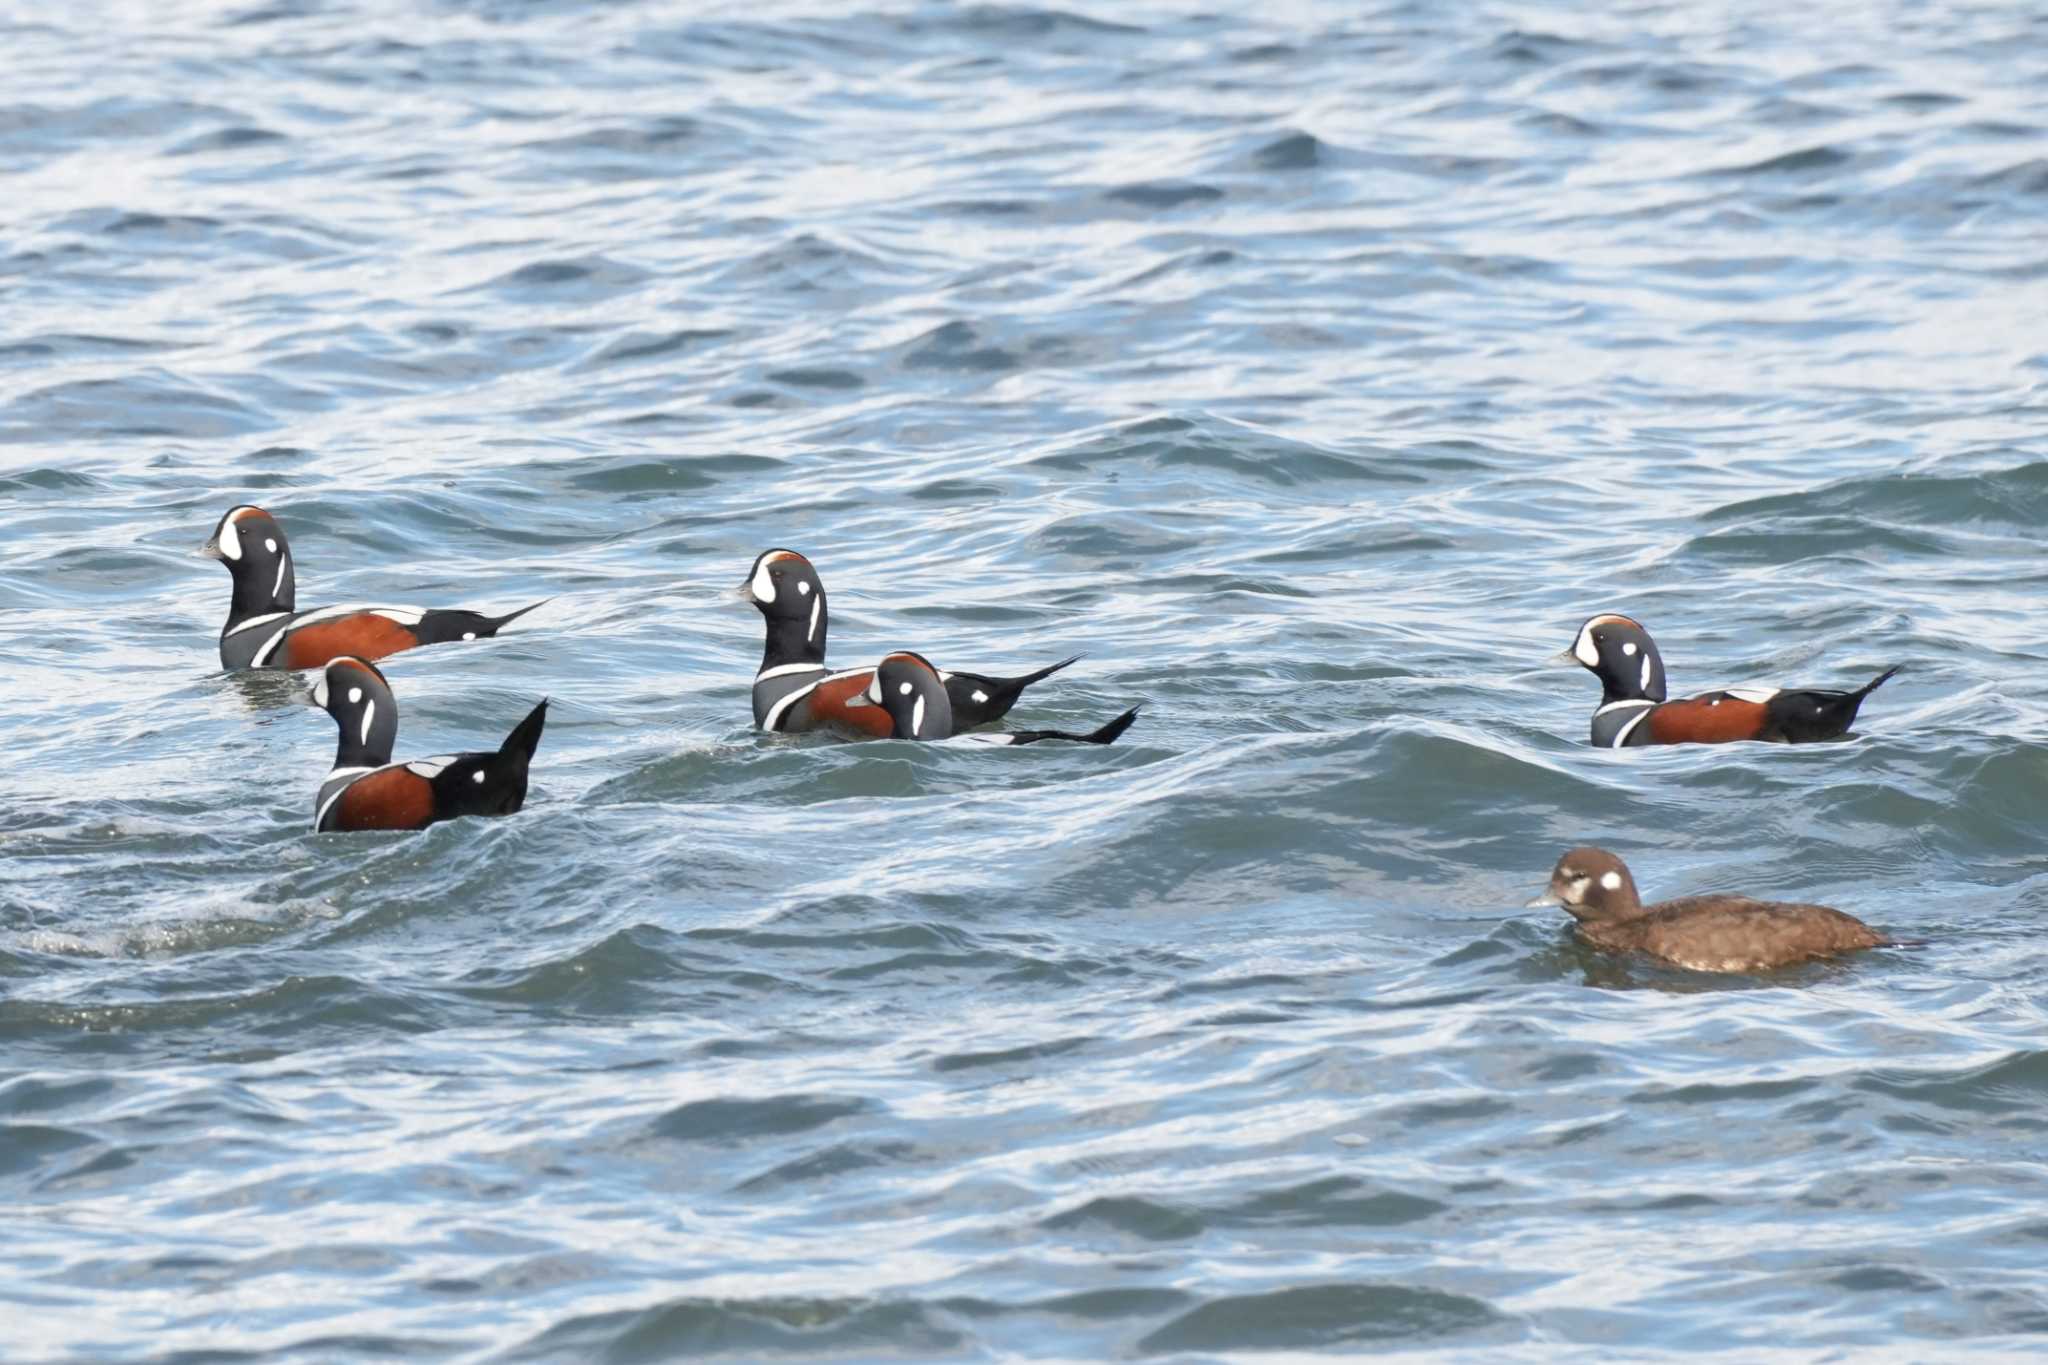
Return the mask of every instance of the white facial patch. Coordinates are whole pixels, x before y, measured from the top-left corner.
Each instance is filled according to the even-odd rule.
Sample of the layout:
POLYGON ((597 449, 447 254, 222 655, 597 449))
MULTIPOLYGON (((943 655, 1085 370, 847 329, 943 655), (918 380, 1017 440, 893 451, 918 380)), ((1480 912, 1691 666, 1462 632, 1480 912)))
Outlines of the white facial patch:
POLYGON ((278 550, 278 545, 275 539, 271 538, 266 538, 265 544, 268 552, 275 554, 278 550))
POLYGON ((372 700, 365 709, 360 729, 359 743, 367 745, 376 712, 376 703, 372 700))
POLYGON ((1625 656, 1632 657, 1637 653, 1637 645, 1633 641, 1623 642, 1622 651, 1625 656))
POLYGON ((1611 870, 1601 876, 1600 883, 1603 888, 1609 891, 1618 891, 1623 883, 1619 872, 1611 870))
POLYGON ((327 681, 324 676, 313 687, 311 695, 315 705, 325 709, 328 703, 329 693, 327 681))
POLYGON ((1573 649, 1573 656, 1588 668, 1597 669, 1600 663, 1598 650, 1593 637, 1592 627, 1590 623, 1580 631, 1573 649))
POLYGON ((1566 900, 1574 904, 1582 902, 1591 884, 1590 876, 1581 875, 1573 878, 1569 884, 1566 900))
POLYGON ((1640 673, 1640 688, 1646 692, 1650 684, 1653 672, 1651 658, 1646 654, 1642 661, 1640 673))
POLYGON ((484 770, 479 769, 472 774, 472 780, 475 784, 480 785, 484 784, 486 779, 486 774, 484 770))
POLYGON ((352 704, 362 702, 363 694, 361 687, 350 687, 348 695, 348 700, 352 704))
POLYGON ((798 585, 798 589, 800 596, 808 596, 812 590, 811 585, 808 581, 800 581, 798 585))
MULTIPOLYGON (((921 694, 916 700, 913 711, 912 720, 912 732, 915 737, 922 730, 926 711, 926 700, 921 694)), ((904 690, 909 690, 907 683, 904 690)))
POLYGON ((776 599, 777 591, 769 570, 770 561, 764 560, 757 569, 750 583, 750 592, 757 603, 773 603, 776 599))
POLYGON ((899 684, 899 694, 907 696, 913 692, 914 688, 913 683, 907 681, 899 684))
POLYGON ((230 518, 223 523, 216 537, 216 544, 222 556, 228 560, 239 561, 242 557, 239 535, 231 514, 230 518))

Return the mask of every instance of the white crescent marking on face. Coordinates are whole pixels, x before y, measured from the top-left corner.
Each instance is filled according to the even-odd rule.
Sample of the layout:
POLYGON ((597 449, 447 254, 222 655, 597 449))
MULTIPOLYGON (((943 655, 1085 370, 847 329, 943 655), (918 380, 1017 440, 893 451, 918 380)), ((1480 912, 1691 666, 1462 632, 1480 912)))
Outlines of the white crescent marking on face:
POLYGON ((1599 654, 1592 635, 1592 624, 1588 623, 1579 634, 1573 648, 1574 657, 1589 668, 1597 669, 1599 662, 1599 654))
MULTIPOLYGON (((820 596, 814 599, 811 615, 808 637, 813 643, 817 640, 820 626, 823 598, 820 596)), ((808 584, 804 584, 803 587, 808 588, 808 584)))
POLYGON ((365 709, 360 730, 360 741, 363 745, 367 745, 376 712, 376 704, 373 700, 368 703, 365 709))
MULTIPOLYGON (((926 707, 926 699, 921 695, 916 698, 912 718, 912 737, 917 737, 923 726, 926 707)), ((909 691, 911 686, 905 683, 904 690, 909 691)))
POLYGON ((762 604, 773 603, 776 599, 777 591, 768 567, 772 561, 764 560, 758 567, 750 583, 750 591, 755 601, 762 604))
POLYGON ((232 561, 239 561, 242 557, 238 531, 230 515, 229 519, 224 520, 216 537, 216 544, 223 557, 232 561))
POLYGON ((313 686, 312 695, 315 704, 323 709, 327 707, 329 695, 327 680, 324 676, 313 686))
POLYGON ((1615 891, 1620 889, 1622 882, 1619 872, 1611 870, 1602 876, 1600 880, 1602 887, 1609 891, 1615 891))

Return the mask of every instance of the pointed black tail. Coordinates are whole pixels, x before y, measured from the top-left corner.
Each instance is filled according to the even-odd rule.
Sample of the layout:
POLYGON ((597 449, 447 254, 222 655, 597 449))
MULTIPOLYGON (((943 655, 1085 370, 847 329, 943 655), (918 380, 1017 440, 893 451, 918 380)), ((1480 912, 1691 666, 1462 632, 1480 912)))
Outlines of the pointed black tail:
POLYGON ((1012 744, 1025 744, 1054 740, 1105 745, 1113 743, 1129 728, 1138 716, 1140 706, 1134 706, 1096 730, 1086 733, 1077 733, 1048 730, 1013 732, 1012 744))
POLYGON ((1075 663, 1082 656, 1075 655, 1044 668, 1022 676, 1006 678, 954 671, 949 677, 947 691, 953 708, 955 729, 962 730, 989 723, 1006 715, 1016 702, 1024 689, 1075 663))
POLYGON ((1859 701, 1865 697, 1889 680, 1900 671, 1902 666, 1894 665, 1881 673, 1863 687, 1852 694, 1859 701))
POLYGON ((544 698, 506 738, 501 745, 499 752, 501 756, 519 755, 522 767, 530 761, 538 746, 544 725, 549 701, 544 698))
POLYGON ((485 634, 494 635, 505 626, 551 601, 551 597, 536 602, 499 617, 486 618, 489 622, 489 630, 485 634))

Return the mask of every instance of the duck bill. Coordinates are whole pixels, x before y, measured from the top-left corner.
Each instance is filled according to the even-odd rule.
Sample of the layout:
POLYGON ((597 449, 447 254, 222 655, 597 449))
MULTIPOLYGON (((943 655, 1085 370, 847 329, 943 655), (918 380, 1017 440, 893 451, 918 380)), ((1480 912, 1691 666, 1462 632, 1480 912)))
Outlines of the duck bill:
POLYGON ((1527 902, 1523 908, 1527 909, 1554 908, 1561 908, 1563 904, 1562 900, 1555 893, 1547 892, 1527 902))
POLYGON ((1584 667, 1583 663, 1574 652, 1572 648, 1567 648, 1557 654, 1546 658, 1544 662, 1549 666, 1558 667, 1568 666, 1575 667, 1584 667))
POLYGON ((225 556, 221 551, 216 538, 210 538, 193 552, 194 557, 198 557, 220 561, 225 561, 225 556))

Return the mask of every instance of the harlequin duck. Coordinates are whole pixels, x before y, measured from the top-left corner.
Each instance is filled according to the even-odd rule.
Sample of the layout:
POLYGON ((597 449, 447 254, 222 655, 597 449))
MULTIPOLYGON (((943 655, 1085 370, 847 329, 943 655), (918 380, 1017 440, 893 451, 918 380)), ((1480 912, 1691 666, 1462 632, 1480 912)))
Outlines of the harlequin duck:
POLYGON ((1577 937, 1591 946, 1607 951, 1640 953, 1683 969, 1718 972, 1757 972, 1857 950, 1894 945, 1895 941, 1843 912, 1820 905, 1761 901, 1734 894, 1706 894, 1643 905, 1628 869, 1618 856, 1601 848, 1583 847, 1566 852, 1556 864, 1546 894, 1529 903, 1530 907, 1561 906, 1575 917, 1577 937))
POLYGON ((1109 745, 1135 721, 1139 707, 1131 708, 1099 728, 1087 733, 1038 730, 958 735, 950 700, 950 688, 944 677, 924 656, 909 652, 897 652, 886 656, 873 671, 869 685, 845 704, 855 709, 880 708, 890 721, 890 738, 939 741, 955 737, 986 744, 1019 745, 1054 740, 1109 745))
MULTIPOLYGON (((762 552, 738 594, 757 606, 767 623, 763 660, 752 687, 755 725, 769 732, 796 733, 827 727, 887 738, 892 731, 884 714, 847 707, 847 702, 870 684, 872 668, 833 672, 824 665, 829 618, 822 581, 806 557, 784 548, 762 552)), ((964 672, 940 673, 950 700, 954 725, 963 730, 998 720, 1011 709, 1023 689, 1076 662, 1078 654, 1025 676, 1002 678, 964 672)))
POLYGON ((218 644, 224 668, 314 668, 343 655, 375 660, 418 645, 493 637, 502 627, 544 603, 537 603, 497 618, 466 610, 436 610, 390 606, 343 606, 296 612, 292 555, 278 522, 261 508, 244 505, 227 511, 198 554, 224 562, 234 579, 231 607, 218 644))
POLYGON ((382 672, 361 658, 343 657, 331 661, 304 699, 334 717, 341 733, 334 765, 317 792, 314 828, 317 832, 419 829, 437 821, 468 815, 508 815, 521 809, 526 795, 529 763, 542 734, 548 703, 544 698, 494 752, 446 755, 399 764, 390 759, 399 717, 395 699, 382 672))
POLYGON ((1865 698, 1900 670, 1893 666, 1856 691, 1740 687, 1705 693, 1678 701, 1666 701, 1665 671, 1656 646, 1641 623, 1618 614, 1592 616, 1581 628, 1572 647, 1557 657, 1557 663, 1577 662, 1601 680, 1604 694, 1591 722, 1591 744, 1609 748, 1751 740, 1797 743, 1836 739, 1846 734, 1865 698))

